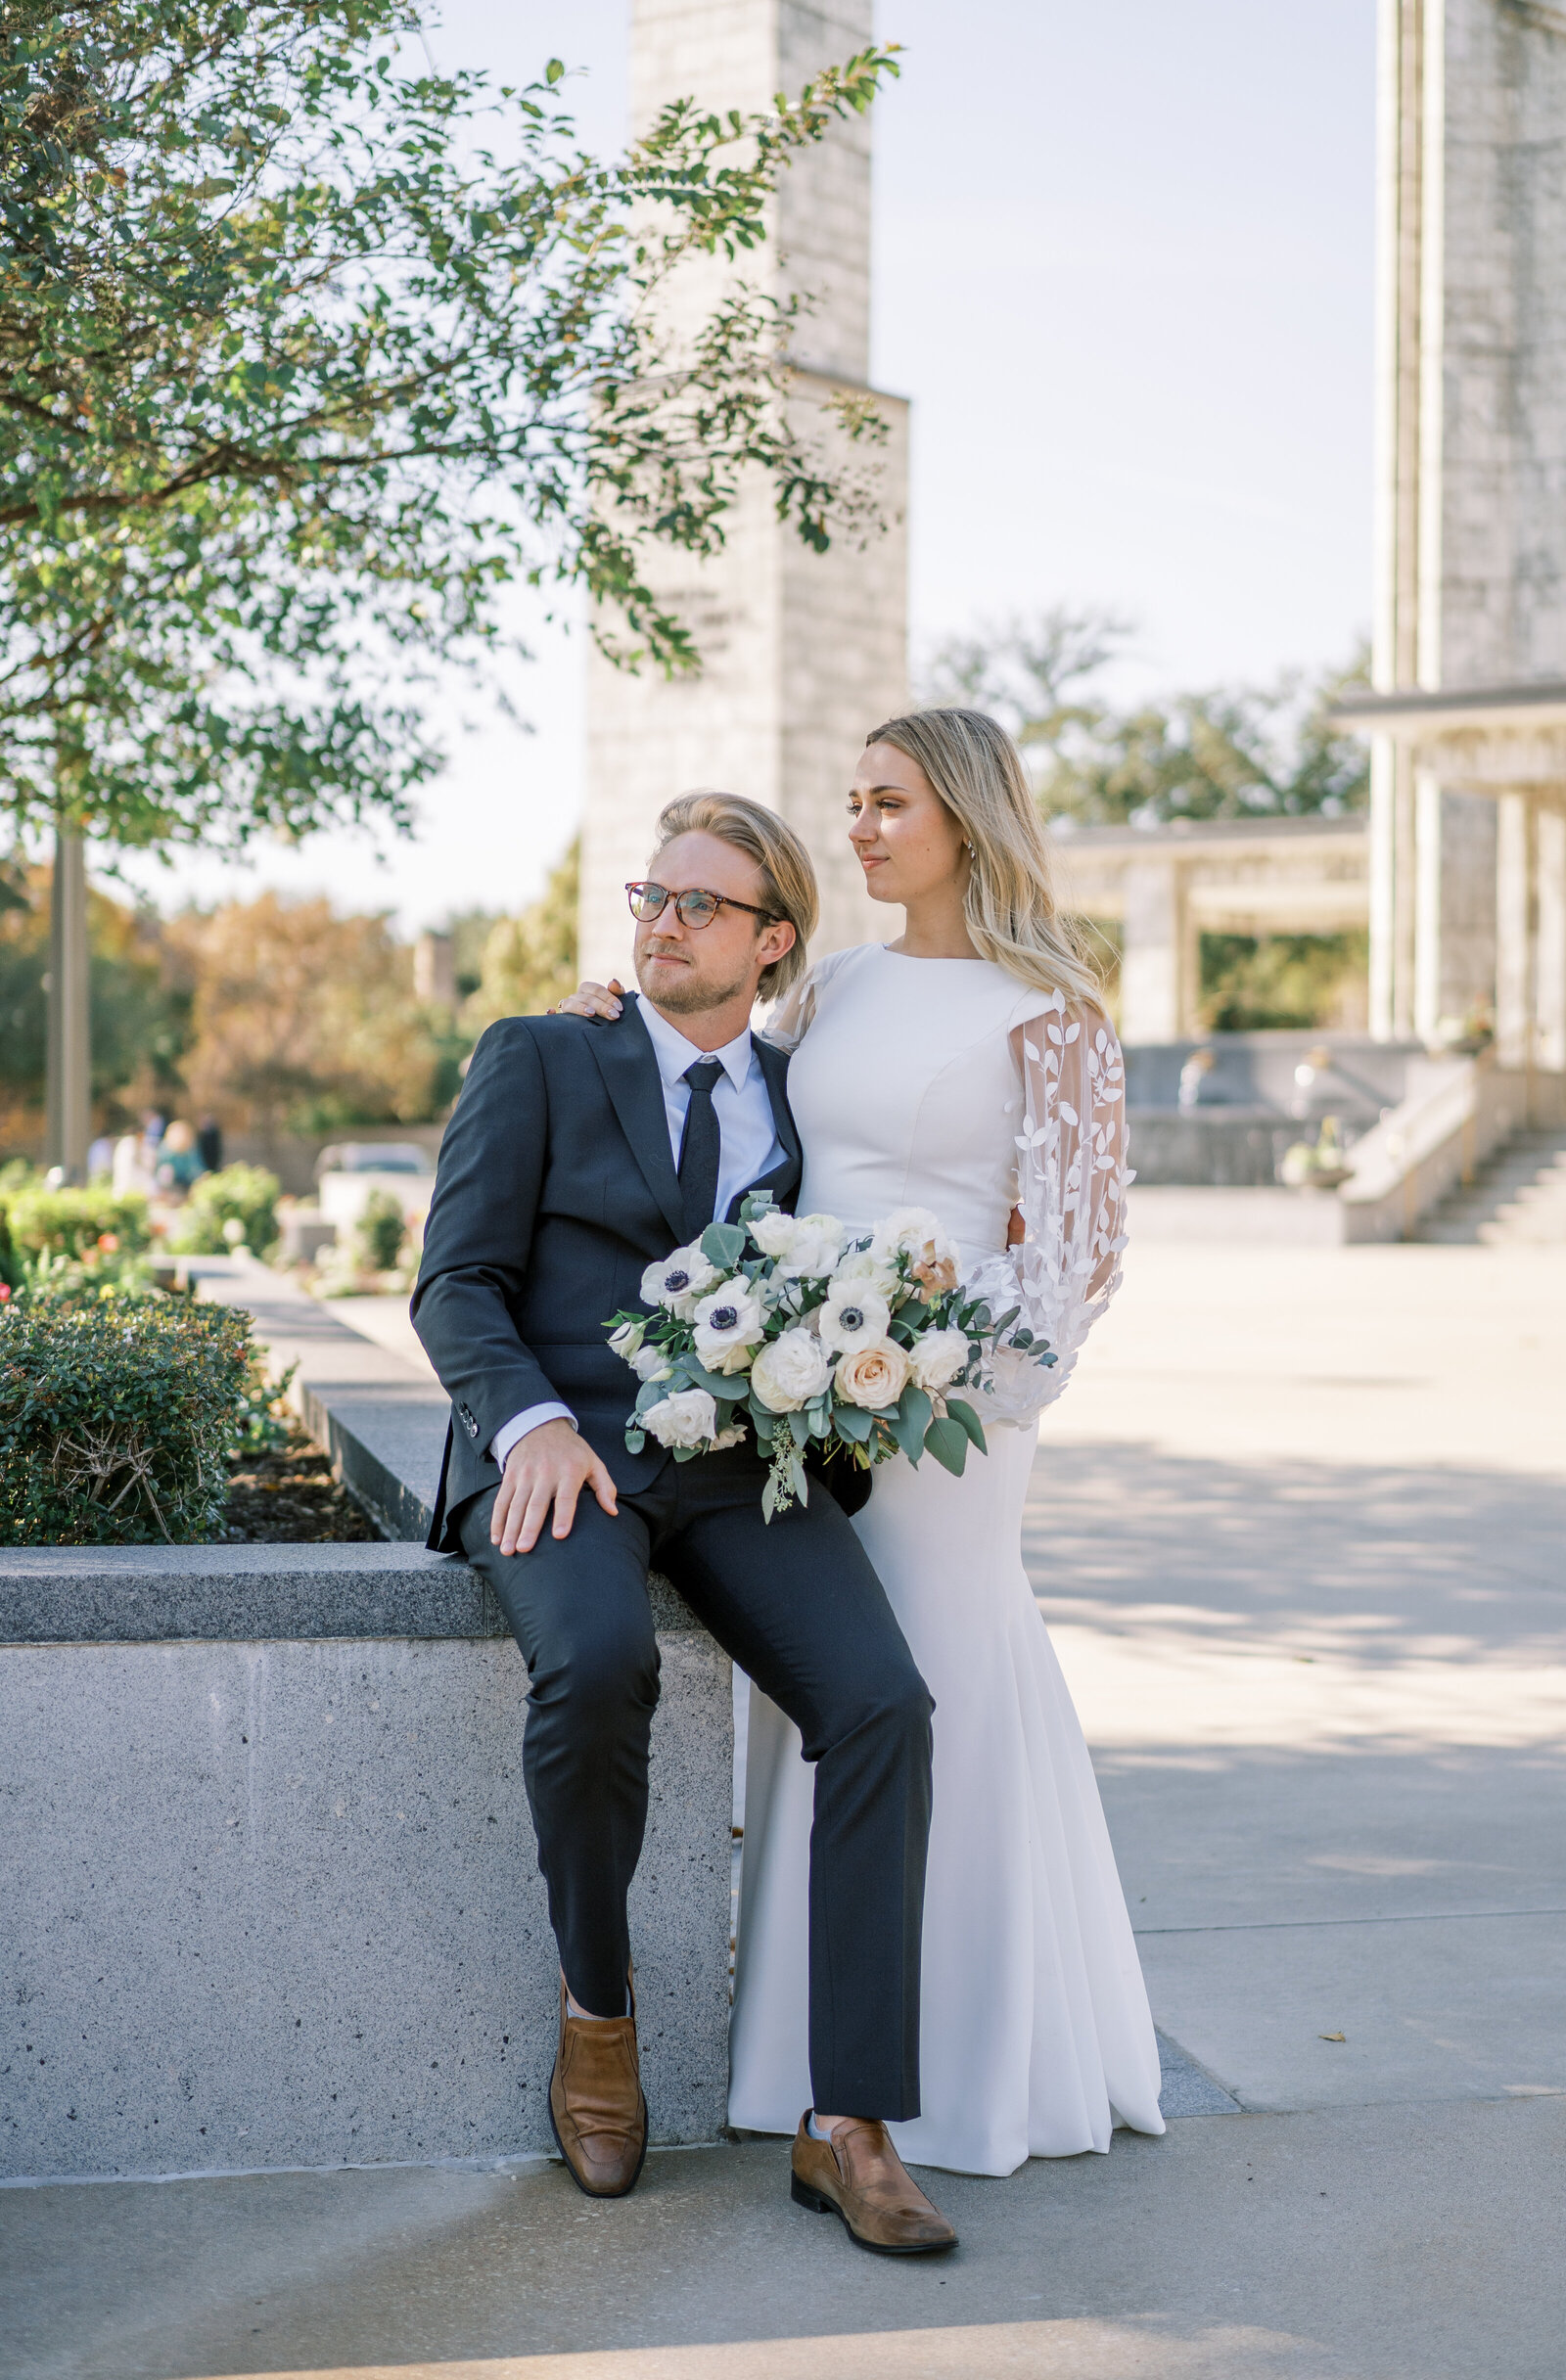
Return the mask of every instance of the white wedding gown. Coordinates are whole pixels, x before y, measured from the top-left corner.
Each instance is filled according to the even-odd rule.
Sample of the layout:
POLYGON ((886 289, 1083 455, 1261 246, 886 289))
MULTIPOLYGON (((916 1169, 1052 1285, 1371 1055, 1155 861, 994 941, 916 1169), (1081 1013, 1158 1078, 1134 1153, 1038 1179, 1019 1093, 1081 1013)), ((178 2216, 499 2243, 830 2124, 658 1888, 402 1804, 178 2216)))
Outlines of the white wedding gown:
MULTIPOLYGON (((1137 1955, 1082 1732, 1022 1565, 1020 1527, 1041 1405, 1063 1388, 1079 1346, 1118 1276, 1127 1177, 1120 1052, 1103 1019, 1028 988, 990 962, 919 960, 868 944, 819 961, 773 1029, 795 1050, 788 1086, 806 1156, 799 1213, 828 1213, 861 1230, 899 1206, 928 1207, 958 1245, 964 1273, 1020 1304, 1061 1356, 1051 1372, 1028 1365, 984 1411, 990 1449, 955 1480, 927 1455, 916 1469, 899 1455, 877 1468, 870 1501, 854 1522, 935 1700, 933 1814, 923 1936, 920 2118, 891 2128, 908 2162, 998 2176, 1032 2157, 1108 2150, 1114 2124, 1161 2133, 1159 2057, 1137 1955), (1023 1250, 1005 1254, 1008 1213, 1020 1200, 1030 1234, 1023 1250)), ((731 2044, 730 2122, 739 2128, 792 2133, 811 2096, 806 2046, 806 1888, 813 1779, 792 1723, 751 1687, 740 1910, 731 2044)))

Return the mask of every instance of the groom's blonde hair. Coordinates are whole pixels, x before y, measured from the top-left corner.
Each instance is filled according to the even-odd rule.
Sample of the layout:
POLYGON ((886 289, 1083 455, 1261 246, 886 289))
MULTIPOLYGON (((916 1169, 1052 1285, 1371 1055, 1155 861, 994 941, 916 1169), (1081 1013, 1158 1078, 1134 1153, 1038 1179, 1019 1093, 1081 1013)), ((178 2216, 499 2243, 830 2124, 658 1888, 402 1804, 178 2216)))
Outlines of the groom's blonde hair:
POLYGON ((888 720, 866 735, 866 748, 886 742, 916 762, 958 824, 972 855, 963 918, 975 950, 1033 988, 1061 991, 1069 1000, 1098 1001, 1102 995, 1096 973, 1057 896, 1050 847, 1022 756, 1013 739, 995 718, 974 709, 945 706, 888 720))
POLYGON ((677 837, 694 832, 711 834, 745 854, 756 864, 762 881, 762 905, 795 927, 796 940, 789 951, 760 974, 757 997, 765 1004, 788 990, 806 970, 808 941, 818 923, 819 899, 813 867, 804 843, 775 813, 757 801, 720 791, 703 790, 684 794, 668 803, 659 815, 653 861, 677 837))

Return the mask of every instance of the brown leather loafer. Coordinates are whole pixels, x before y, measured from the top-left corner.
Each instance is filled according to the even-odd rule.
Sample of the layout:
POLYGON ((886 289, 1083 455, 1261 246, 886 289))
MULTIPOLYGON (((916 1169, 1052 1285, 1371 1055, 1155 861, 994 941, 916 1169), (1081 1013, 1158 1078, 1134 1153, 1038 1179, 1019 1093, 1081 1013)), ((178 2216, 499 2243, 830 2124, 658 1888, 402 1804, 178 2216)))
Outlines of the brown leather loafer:
POLYGON ((647 2148, 647 2111, 640 2085, 634 2012, 620 2020, 584 2020, 570 2013, 566 1986, 562 1979, 559 2044, 549 2091, 551 2125, 565 2163, 581 2191, 592 2197, 609 2198, 628 2194, 640 2174, 647 2148))
POLYGON ((816 2140, 808 2130, 808 2110, 803 2118, 793 2146, 791 2195, 795 2203, 820 2213, 839 2215, 853 2239, 864 2248, 888 2255, 927 2254, 949 2249, 957 2242, 954 2228, 910 2178, 893 2146, 884 2122, 856 2119, 840 2125, 829 2140, 816 2140))

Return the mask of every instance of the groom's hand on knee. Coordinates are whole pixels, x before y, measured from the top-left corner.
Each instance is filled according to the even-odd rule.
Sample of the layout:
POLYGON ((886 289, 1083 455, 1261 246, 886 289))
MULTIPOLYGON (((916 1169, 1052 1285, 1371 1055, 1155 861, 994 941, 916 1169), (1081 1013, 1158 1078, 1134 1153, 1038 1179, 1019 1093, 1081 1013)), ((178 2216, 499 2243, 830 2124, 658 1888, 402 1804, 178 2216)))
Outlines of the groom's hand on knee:
POLYGON ((532 1551, 553 1507, 553 1537, 563 1539, 570 1534, 581 1489, 589 1487, 606 1514, 615 1518, 618 1512, 617 1490, 607 1468, 568 1421, 556 1419, 533 1429, 511 1448, 491 1515, 490 1541, 505 1554, 532 1551))

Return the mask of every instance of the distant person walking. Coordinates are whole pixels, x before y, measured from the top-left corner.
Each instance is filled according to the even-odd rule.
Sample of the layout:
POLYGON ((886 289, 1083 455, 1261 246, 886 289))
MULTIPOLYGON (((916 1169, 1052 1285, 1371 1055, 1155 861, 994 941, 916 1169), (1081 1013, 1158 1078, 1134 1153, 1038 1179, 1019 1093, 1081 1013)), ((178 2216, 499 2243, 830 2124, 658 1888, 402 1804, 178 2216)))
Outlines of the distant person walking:
POLYGON ((207 1168, 198 1150, 196 1132, 188 1121, 176 1120, 167 1126, 161 1144, 156 1171, 157 1188, 183 1198, 207 1168))

